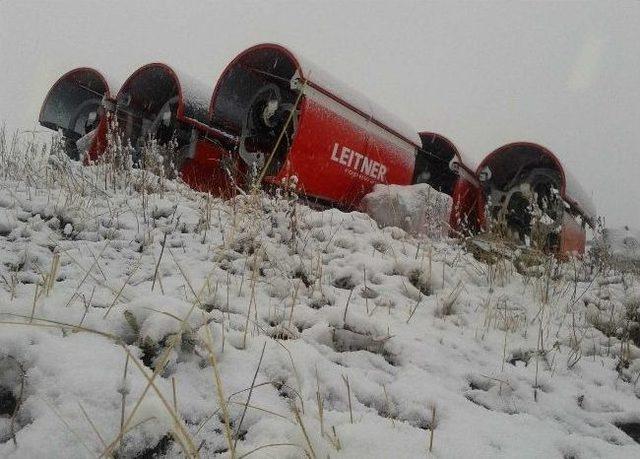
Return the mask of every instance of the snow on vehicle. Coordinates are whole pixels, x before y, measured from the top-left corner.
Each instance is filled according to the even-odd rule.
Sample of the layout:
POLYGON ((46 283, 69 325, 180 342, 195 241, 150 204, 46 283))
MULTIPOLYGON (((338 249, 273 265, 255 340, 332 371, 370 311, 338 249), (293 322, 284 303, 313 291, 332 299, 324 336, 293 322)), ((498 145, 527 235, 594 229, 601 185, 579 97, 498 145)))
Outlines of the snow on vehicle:
POLYGON ((491 219, 499 224, 503 224, 505 229, 522 242, 532 243, 548 251, 564 254, 584 252, 586 239, 586 225, 593 226, 596 215, 595 208, 591 200, 578 183, 565 169, 555 154, 543 146, 528 142, 515 142, 503 146, 493 151, 480 163, 477 172, 487 203, 485 209, 491 219))

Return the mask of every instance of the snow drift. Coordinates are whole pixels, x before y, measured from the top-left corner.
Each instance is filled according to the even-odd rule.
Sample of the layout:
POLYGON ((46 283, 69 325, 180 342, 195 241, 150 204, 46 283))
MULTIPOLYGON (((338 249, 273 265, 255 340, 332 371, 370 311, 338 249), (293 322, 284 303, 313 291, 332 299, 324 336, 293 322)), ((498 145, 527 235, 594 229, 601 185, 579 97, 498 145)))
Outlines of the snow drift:
POLYGON ((364 197, 362 203, 364 209, 380 226, 395 226, 415 236, 426 236, 437 239, 441 238, 447 235, 449 228, 448 222, 452 206, 452 199, 449 195, 439 192, 427 184, 423 183, 409 186, 391 185, 385 185, 379 184, 375 185, 373 191, 364 197))

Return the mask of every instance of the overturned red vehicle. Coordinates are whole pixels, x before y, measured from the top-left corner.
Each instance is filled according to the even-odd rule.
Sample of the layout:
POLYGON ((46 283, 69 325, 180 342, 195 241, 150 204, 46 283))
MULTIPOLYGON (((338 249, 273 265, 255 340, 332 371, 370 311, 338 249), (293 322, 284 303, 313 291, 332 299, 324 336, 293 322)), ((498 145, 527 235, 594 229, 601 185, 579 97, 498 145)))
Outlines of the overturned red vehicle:
POLYGON ((255 184, 278 187, 294 178, 298 192, 308 203, 350 210, 361 208, 362 199, 378 184, 408 185, 424 183, 452 198, 449 226, 453 235, 475 233, 488 227, 487 222, 502 218, 507 228, 526 244, 532 237, 533 202, 540 204, 555 229, 548 234, 543 246, 555 252, 584 251, 584 223, 592 224, 595 212, 551 152, 534 144, 520 143, 507 145, 491 153, 475 172, 465 165, 454 143, 439 134, 417 131, 364 96, 345 85, 289 49, 277 44, 260 44, 242 52, 225 68, 214 89, 164 63, 143 65, 127 79, 114 98, 105 78, 92 69, 77 69, 63 76, 48 93, 39 120, 46 127, 63 131, 70 156, 96 160, 104 151, 108 119, 114 120, 120 135, 133 146, 135 161, 144 161, 143 148, 150 139, 160 145, 172 144, 172 148, 163 150, 166 162, 193 188, 225 197, 255 184))

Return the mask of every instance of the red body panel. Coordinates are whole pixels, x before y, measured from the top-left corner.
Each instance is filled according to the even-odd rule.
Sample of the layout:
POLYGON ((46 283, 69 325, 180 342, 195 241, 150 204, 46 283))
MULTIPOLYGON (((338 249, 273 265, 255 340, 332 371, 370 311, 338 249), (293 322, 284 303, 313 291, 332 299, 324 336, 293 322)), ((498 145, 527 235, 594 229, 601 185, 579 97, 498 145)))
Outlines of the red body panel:
POLYGON ((230 180, 223 163, 224 158, 228 157, 228 153, 223 149, 210 141, 204 140, 198 140, 196 146, 196 152, 193 159, 187 159, 183 165, 180 171, 181 178, 191 187, 199 191, 208 192, 217 196, 228 197, 232 195, 232 181, 230 180))
POLYGON ((404 185, 410 185, 412 182, 415 163, 416 148, 414 146, 387 134, 384 130, 380 129, 376 127, 371 126, 367 138, 366 155, 371 159, 380 163, 380 175, 373 175, 379 178, 376 183, 382 183, 404 185))
POLYGON ((573 216, 565 212, 563 218, 560 241, 560 253, 564 255, 577 254, 584 254, 586 243, 586 234, 585 230, 576 220, 573 216))
POLYGON ((110 114, 108 114, 102 118, 99 123, 94 137, 89 148, 88 149, 83 161, 85 165, 96 161, 104 152, 107 146, 107 136, 110 114))
POLYGON ((408 145, 403 149, 396 146, 366 128, 368 121, 356 114, 343 116, 325 105, 309 97, 305 97, 301 102, 297 133, 284 165, 277 176, 266 178, 268 182, 277 184, 287 177, 297 176, 299 188, 304 195, 333 203, 345 208, 356 208, 363 196, 370 192, 376 183, 411 184, 414 160, 408 145), (346 117, 355 117, 355 122, 346 117))
POLYGON ((485 200, 481 189, 463 178, 459 178, 455 185, 452 197, 453 203, 449 223, 454 235, 458 235, 464 231, 468 231, 477 232, 484 226, 484 208, 485 200))

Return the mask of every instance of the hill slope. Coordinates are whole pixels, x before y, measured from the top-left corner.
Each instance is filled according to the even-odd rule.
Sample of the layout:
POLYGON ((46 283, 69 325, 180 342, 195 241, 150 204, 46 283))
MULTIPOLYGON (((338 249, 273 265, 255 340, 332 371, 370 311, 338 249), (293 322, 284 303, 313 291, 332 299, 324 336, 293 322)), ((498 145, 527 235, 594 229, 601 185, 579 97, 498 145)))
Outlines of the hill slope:
POLYGON ((488 265, 476 259, 457 242, 413 238, 397 228, 381 228, 365 214, 310 210, 285 193, 272 197, 256 194, 222 202, 141 170, 115 170, 112 165, 82 167, 58 153, 1 141, 0 152, 0 457, 150 457, 175 456, 329 457, 422 457, 429 452, 435 457, 638 457, 640 424, 638 328, 639 278, 599 269, 595 264, 540 259, 531 269, 497 256, 488 265))

